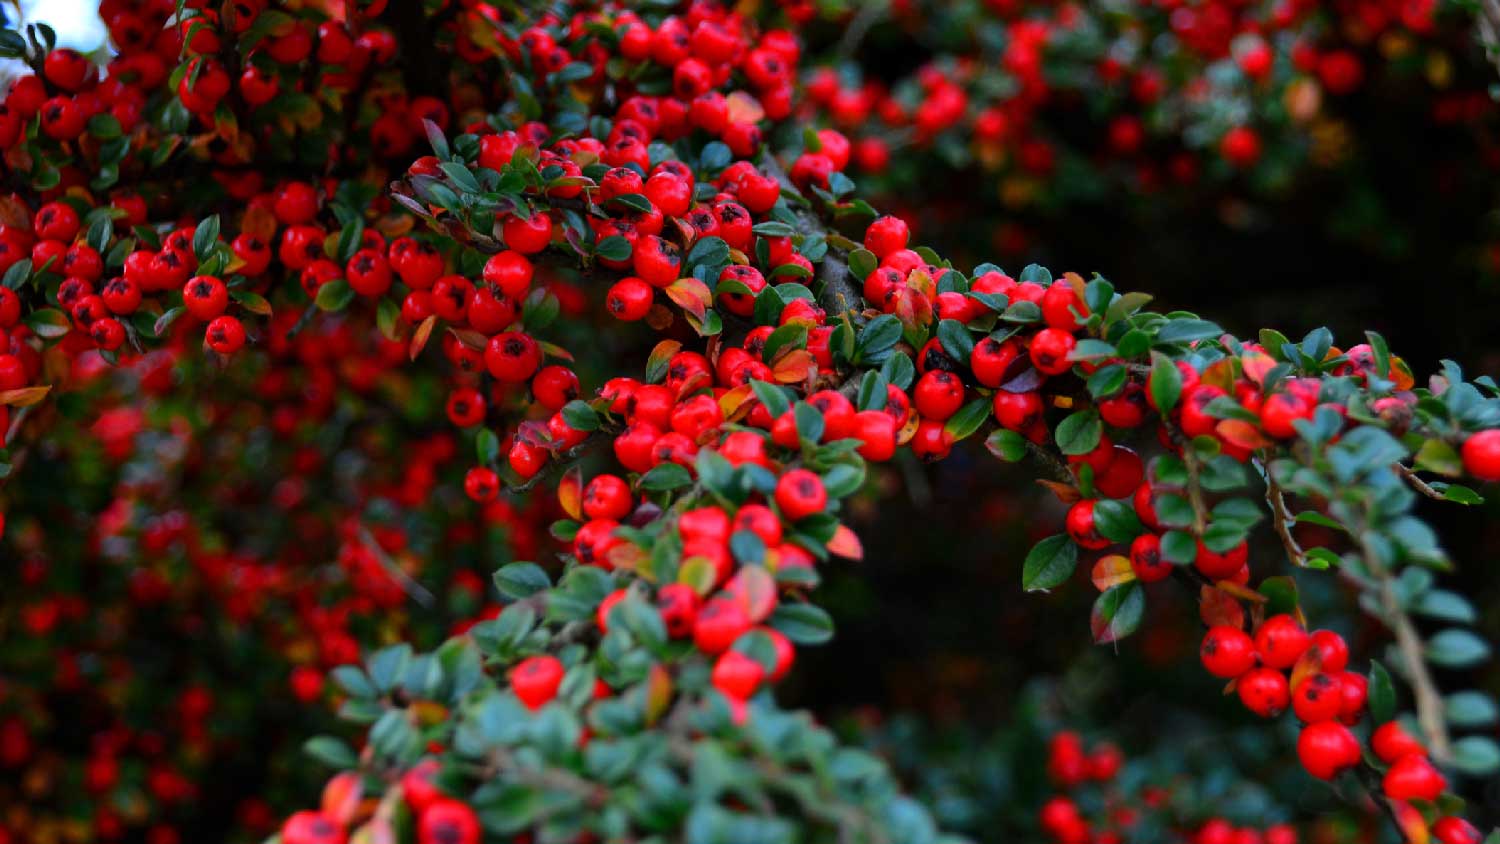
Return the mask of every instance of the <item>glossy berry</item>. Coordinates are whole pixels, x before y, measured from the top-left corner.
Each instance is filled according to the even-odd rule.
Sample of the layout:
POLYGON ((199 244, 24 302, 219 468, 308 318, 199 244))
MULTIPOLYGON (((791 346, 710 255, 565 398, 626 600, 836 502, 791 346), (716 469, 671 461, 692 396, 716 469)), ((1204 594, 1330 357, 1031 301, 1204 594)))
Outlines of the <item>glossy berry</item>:
POLYGON ((1159 582, 1169 577, 1174 567, 1172 563, 1166 561, 1161 558, 1160 537, 1153 533, 1142 533, 1132 543, 1129 556, 1132 569, 1138 579, 1145 583, 1159 582))
POLYGON ((1447 789, 1447 781, 1425 755, 1413 753, 1398 758, 1385 773, 1382 782, 1384 793, 1392 799, 1407 801, 1416 800, 1431 801, 1437 799, 1447 789))
POLYGON ((1047 328, 1040 331, 1033 337, 1029 351, 1032 362, 1040 372, 1050 375, 1057 375, 1067 371, 1072 367, 1070 356, 1077 344, 1076 338, 1068 331, 1055 328, 1047 328))
POLYGON ((1298 756, 1304 768, 1315 777, 1326 780, 1332 779, 1340 772, 1359 763, 1361 754, 1359 742, 1345 726, 1334 721, 1324 721, 1304 726, 1299 735, 1297 746, 1298 756))
POLYGON ((1311 644, 1311 639, 1303 627, 1291 615, 1281 614, 1266 619, 1255 632, 1256 649, 1263 664, 1276 669, 1287 669, 1294 665, 1311 644))
POLYGON ((288 817, 281 829, 281 840, 287 844, 343 844, 346 840, 345 830, 322 812, 314 811, 299 811, 288 817))
POLYGON ((794 469, 787 472, 778 480, 775 491, 775 501, 782 514, 788 521, 797 522, 811 515, 823 512, 827 505, 827 494, 821 478, 817 474, 805 469, 794 469))
POLYGON ((439 798, 422 811, 417 824, 417 844, 479 844, 483 833, 475 810, 463 802, 449 798, 439 798))
POLYGON ((749 698, 765 679, 765 669, 754 659, 738 651, 730 650, 720 655, 712 671, 711 680, 715 688, 729 697, 743 700, 749 698))
POLYGON ((1472 434, 1463 444, 1461 454, 1464 470, 1474 478, 1487 482, 1500 481, 1500 428, 1472 434))
POLYGON ((1254 643, 1249 635, 1237 628, 1221 625, 1210 628, 1205 635, 1200 648, 1200 657, 1205 668, 1214 676, 1227 679, 1238 677, 1254 667, 1256 656, 1254 643))
POLYGON ((1330 674, 1320 672, 1307 677, 1298 684, 1293 694, 1293 708, 1298 719, 1306 723, 1313 723, 1337 718, 1342 704, 1342 691, 1338 680, 1330 674))
POLYGON ((1074 504, 1068 511, 1065 521, 1065 528, 1070 538, 1081 547, 1091 550, 1097 550, 1110 546, 1110 541, 1098 532, 1095 519, 1095 509, 1097 502, 1091 499, 1085 499, 1074 504))
POLYGON ((1389 764, 1409 754, 1425 754, 1426 750, 1420 741, 1409 733, 1399 721, 1392 720, 1382 724, 1373 731, 1371 738, 1371 747, 1381 760, 1389 764))
POLYGON ((1262 667, 1253 669, 1240 676, 1236 682, 1236 689, 1240 699, 1247 709, 1264 718, 1275 717, 1285 710, 1290 703, 1291 697, 1286 676, 1278 670, 1262 667))
POLYGON ((564 676, 563 664, 555 657, 548 655, 529 657, 511 670, 509 677, 513 691, 527 707, 533 710, 539 709, 554 698, 564 676))

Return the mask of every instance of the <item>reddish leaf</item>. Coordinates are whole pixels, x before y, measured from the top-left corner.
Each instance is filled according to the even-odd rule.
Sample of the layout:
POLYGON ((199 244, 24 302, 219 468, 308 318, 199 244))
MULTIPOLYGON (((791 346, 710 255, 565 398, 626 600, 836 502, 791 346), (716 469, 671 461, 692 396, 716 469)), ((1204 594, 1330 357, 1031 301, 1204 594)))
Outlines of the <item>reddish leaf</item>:
POLYGON ((356 816, 362 795, 361 777, 357 772, 347 771, 336 775, 327 782, 322 793, 321 808, 323 812, 342 826, 348 825, 356 816))
POLYGON ((811 353, 802 349, 797 349, 778 360, 772 368, 773 377, 779 383, 787 384, 798 383, 806 380, 817 371, 817 365, 815 359, 811 353))
POLYGON ((42 385, 9 390, 0 393, 0 406, 8 405, 18 407, 25 407, 37 404, 44 399, 51 389, 51 385, 42 385))
POLYGON ((560 504, 569 517, 575 520, 582 520, 582 512, 581 508, 583 487, 582 478, 582 471, 580 466, 574 466, 565 473, 558 485, 558 496, 560 504))
POLYGON ((1216 426, 1217 433, 1228 442, 1239 447, 1253 450, 1273 445, 1272 441, 1265 437, 1257 426, 1244 420, 1236 419, 1225 419, 1219 421, 1216 426))
POLYGON ((764 109, 755 97, 743 91, 734 91, 726 97, 728 109, 727 115, 729 123, 738 124, 755 124, 764 119, 765 115, 764 109))
POLYGON ((1204 624, 1210 626, 1226 625, 1239 629, 1244 629, 1245 615, 1242 605, 1228 594, 1210 586, 1205 586, 1201 588, 1200 601, 1200 616, 1204 624))
POLYGON ((846 525, 840 524, 836 529, 834 536, 827 542, 826 547, 830 553, 843 558, 859 561, 863 559, 863 551, 862 544, 856 533, 846 525))
POLYGON ((725 590, 741 607, 753 623, 761 622, 771 614, 777 604, 777 588, 774 580, 768 570, 760 566, 744 566, 726 585, 725 590))
POLYGON ((1092 581, 1098 591, 1103 592, 1114 586, 1136 580, 1136 575, 1128 558, 1117 554, 1102 556, 1094 565, 1091 574, 1092 581))
POLYGON ((697 317, 701 320, 711 302, 711 293, 703 282, 695 278, 681 278, 665 288, 665 292, 672 301, 689 313, 697 317))
POLYGON ((645 701, 645 719, 647 727, 653 725, 664 715, 672 702, 673 684, 671 675, 661 663, 653 663, 648 674, 645 701))
POLYGON ((424 319, 415 331, 410 344, 409 358, 414 361, 425 347, 437 323, 438 317, 434 314, 424 319))

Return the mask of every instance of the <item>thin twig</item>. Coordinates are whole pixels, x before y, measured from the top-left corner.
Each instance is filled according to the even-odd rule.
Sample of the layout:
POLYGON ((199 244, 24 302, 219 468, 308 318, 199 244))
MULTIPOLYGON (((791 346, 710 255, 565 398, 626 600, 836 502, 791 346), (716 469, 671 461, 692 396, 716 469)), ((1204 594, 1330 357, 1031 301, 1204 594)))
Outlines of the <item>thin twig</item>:
POLYGON ((1401 463, 1397 462, 1392 464, 1392 468, 1420 493, 1429 498, 1442 501, 1447 500, 1444 496, 1424 481, 1410 468, 1401 463))
POLYGON ((1367 529, 1361 532, 1361 549, 1366 569, 1376 582, 1387 625, 1393 632, 1406 669, 1405 674, 1413 692, 1419 725, 1434 759, 1441 764, 1451 760, 1451 745, 1446 723, 1442 697, 1426 663, 1424 643, 1409 615, 1403 609, 1392 577, 1366 538, 1367 529))
POLYGON ((1266 498, 1272 514, 1274 527, 1291 562, 1298 567, 1307 567, 1307 555, 1290 531, 1293 518, 1285 502, 1283 491, 1272 475, 1269 467, 1265 467, 1266 489, 1266 498))

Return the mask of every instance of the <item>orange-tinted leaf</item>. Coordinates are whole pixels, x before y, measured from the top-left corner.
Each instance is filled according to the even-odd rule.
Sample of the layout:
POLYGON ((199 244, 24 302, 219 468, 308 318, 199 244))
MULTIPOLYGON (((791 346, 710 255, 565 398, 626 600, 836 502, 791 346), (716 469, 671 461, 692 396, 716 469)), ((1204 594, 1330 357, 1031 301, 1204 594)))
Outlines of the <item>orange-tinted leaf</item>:
POLYGON ((660 342, 654 347, 648 358, 646 371, 664 370, 669 360, 681 350, 682 345, 679 341, 667 339, 660 342))
POLYGON ((1245 615, 1242 605, 1228 594, 1210 586, 1205 586, 1201 588, 1200 601, 1200 616, 1204 624, 1210 626, 1226 625, 1240 629, 1244 629, 1245 615))
POLYGON ((51 385, 42 385, 9 390, 0 393, 0 406, 8 405, 18 407, 25 407, 37 404, 44 399, 51 389, 51 385))
POLYGON ((664 715, 672 702, 673 684, 671 675, 661 663, 653 663, 648 674, 645 701, 645 719, 647 726, 653 725, 664 715))
POLYGON ((760 566, 746 566, 730 579, 725 589, 731 597, 746 613, 752 623, 757 623, 770 616, 777 603, 777 588, 774 580, 768 570, 760 566))
POLYGON ((1267 447, 1273 444, 1269 439, 1265 437, 1257 426, 1241 419, 1225 419, 1219 421, 1216 426, 1217 433, 1226 441, 1241 448, 1256 449, 1267 447))
POLYGON ((1258 386, 1264 383, 1265 374, 1276 365, 1276 361, 1268 354, 1261 352, 1247 352, 1240 357, 1243 371, 1246 377, 1258 386))
POLYGON ((1235 376, 1233 359, 1225 357, 1207 366, 1201 376, 1201 383, 1213 385, 1232 393, 1235 376))
POLYGON ((898 445, 904 445, 912 439, 918 429, 920 422, 920 416, 916 413, 914 409, 909 409, 907 416, 901 428, 898 430, 896 440, 898 445))
POLYGON ((558 485, 558 494, 559 502, 565 512, 574 520, 582 520, 582 514, 581 506, 583 487, 581 466, 574 466, 565 473, 558 485))
POLYGON ((426 317, 416 330, 411 341, 409 355, 410 359, 414 361, 425 347, 437 323, 438 317, 433 314, 426 317))
POLYGON ((1092 581, 1098 591, 1103 592, 1114 586, 1135 580, 1136 576, 1129 559, 1122 555, 1112 554, 1101 557, 1094 565, 1091 574, 1092 581))
POLYGON ((649 557, 645 550, 631 542, 620 542, 612 547, 606 555, 614 569, 633 571, 649 561, 649 557))
POLYGON ((745 415, 752 409, 753 405, 749 400, 755 396, 751 384, 746 383, 725 392, 718 399, 719 406, 727 421, 733 421, 745 415))
POLYGON ((681 308, 697 317, 701 320, 711 302, 711 294, 707 286, 701 281, 695 278, 681 278, 665 288, 665 292, 669 298, 681 308))
POLYGON ((252 205, 240 222, 240 234, 248 234, 264 243, 276 243, 276 214, 264 205, 252 205))
POLYGON ((574 361, 574 356, 564 348, 548 341, 538 340, 537 343, 539 348, 549 357, 570 361, 574 361))
POLYGON ((1311 676, 1320 672, 1322 668, 1321 649, 1315 647, 1311 647, 1306 650, 1293 667, 1290 676, 1290 687, 1295 690, 1302 681, 1311 676))
POLYGON ((750 124, 758 123, 765 118, 765 112, 758 100, 748 93, 743 91, 734 91, 727 96, 728 116, 729 123, 750 124))
POLYGON ((33 217, 31 209, 16 193, 0 196, 0 225, 31 232, 33 217))
POLYGON ((1080 303, 1086 302, 1086 281, 1076 272, 1069 271, 1063 274, 1063 278, 1069 285, 1077 297, 1080 303))
POLYGON ((1431 840, 1430 830, 1420 811, 1408 803, 1401 801, 1391 800, 1390 804, 1393 808, 1396 819, 1407 844, 1428 844, 1431 840))
POLYGON ((486 348, 488 339, 485 335, 472 329, 451 327, 447 330, 465 346, 471 349, 482 350, 486 348))
POLYGON ((1411 390, 1415 383, 1414 376, 1408 364, 1401 358, 1392 355, 1390 376, 1395 385, 1395 389, 1399 391, 1411 390))
POLYGON ((1082 496, 1078 489, 1072 485, 1045 479, 1037 479, 1036 482, 1050 490, 1062 503, 1073 503, 1081 500, 1082 496))
POLYGON ((846 525, 840 524, 836 529, 834 536, 827 542, 826 547, 831 554, 851 560, 862 560, 863 556, 862 544, 857 534, 846 525))
POLYGON ((362 795, 361 777, 357 772, 345 771, 334 776, 326 784, 322 793, 321 810, 340 825, 347 825, 354 820, 362 795))
POLYGON ((783 357, 776 362, 772 369, 773 377, 778 383, 789 384, 802 382, 815 373, 817 368, 815 359, 811 353, 802 349, 798 349, 783 357))
POLYGON ((1265 604, 1270 598, 1246 586, 1227 580, 1216 581, 1216 588, 1236 598, 1256 604, 1265 604))

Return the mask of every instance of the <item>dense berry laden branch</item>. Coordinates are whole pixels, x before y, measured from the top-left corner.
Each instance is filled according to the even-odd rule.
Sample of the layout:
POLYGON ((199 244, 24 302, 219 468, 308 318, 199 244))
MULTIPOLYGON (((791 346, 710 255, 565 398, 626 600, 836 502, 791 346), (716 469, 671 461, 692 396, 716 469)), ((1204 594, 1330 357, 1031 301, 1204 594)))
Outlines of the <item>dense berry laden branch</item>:
MULTIPOLYGON (((190 335, 230 362, 255 334, 274 352, 331 318, 374 323, 383 364, 419 361, 435 336, 457 381, 446 410, 456 428, 476 430, 466 493, 493 507, 503 486, 553 492, 563 515, 550 532, 569 547, 559 566, 514 562, 495 573, 506 607, 428 654, 400 644, 333 671, 346 719, 370 727, 361 752, 323 736, 308 749, 340 769, 319 810, 295 814, 281 830, 283 844, 414 836, 424 844, 533 833, 534 840, 945 841, 873 756, 840 744, 806 715, 779 710, 771 690, 803 647, 828 640, 833 622, 810 599, 824 561, 863 555, 842 513, 873 463, 909 453, 932 462, 977 435, 1003 461, 1037 454, 1055 475, 1042 483, 1069 506, 1062 531, 1037 545, 1021 565, 1026 589, 1059 588, 1085 560, 1099 594, 1090 623, 1097 642, 1118 643, 1143 621, 1147 584, 1177 575, 1199 591, 1204 665, 1258 715, 1297 714, 1302 765, 1323 780, 1355 770, 1374 778, 1406 834, 1432 826, 1445 844, 1478 840, 1425 748, 1396 721, 1396 689, 1383 666, 1353 673, 1342 637, 1306 626, 1293 577, 1250 572, 1249 537, 1271 499, 1275 523, 1310 521, 1349 533, 1349 541, 1294 555, 1304 568, 1337 567, 1386 591, 1395 578, 1415 584, 1384 607, 1393 626, 1415 611, 1455 621, 1402 662, 1428 727, 1433 709, 1423 661, 1466 666, 1487 655, 1463 598, 1433 588, 1428 570, 1448 564, 1398 464, 1451 477, 1500 480, 1500 392, 1488 378, 1467 382, 1454 364, 1421 389, 1379 336, 1344 351, 1321 329, 1294 343, 1270 330, 1247 342, 1192 314, 1146 311, 1149 296, 1031 264, 1014 277, 990 263, 962 272, 856 196, 844 135, 790 121, 799 48, 793 35, 699 3, 675 15, 592 9, 530 18, 480 5, 457 15, 453 80, 473 97, 461 119, 417 92, 382 113, 394 36, 363 24, 250 6, 197 10, 171 25, 186 60, 170 75, 140 37, 104 82, 78 56, 5 41, 43 70, 13 86, 0 119, 15 196, 7 202, 0 301, 0 403, 27 407, 47 400, 68 360, 113 362, 190 335), (608 313, 666 334, 641 368, 585 392, 557 335, 568 327, 550 273, 602 288, 608 313), (434 151, 399 172, 339 180, 343 145, 368 137, 374 158, 402 157, 424 135, 434 151), (162 191, 161 209, 128 194, 97 200, 125 172, 162 191), (233 99, 216 56, 227 39, 250 54, 233 99), (585 479, 579 457, 608 442, 614 465, 585 479), (496 412, 475 385, 530 392, 496 412), (253 164, 262 158, 296 175, 269 190, 253 164), (1122 441, 1155 432, 1160 443, 1149 463, 1122 441), (1374 725, 1368 761, 1351 726, 1374 725), (360 55, 381 82, 358 88, 360 55), (1253 457, 1265 470, 1264 496, 1245 467, 1253 457), (293 90, 313 79, 322 99, 293 90), (1310 503, 1293 515, 1287 494, 1310 503)), ((1497 762, 1494 742, 1472 735, 1453 743, 1453 770, 1486 773, 1497 762)), ((1471 504, 1472 489, 1432 481, 1442 498, 1471 504)))

